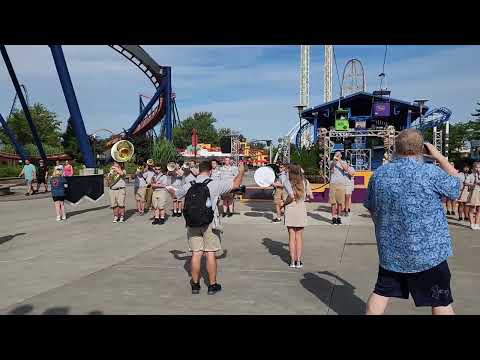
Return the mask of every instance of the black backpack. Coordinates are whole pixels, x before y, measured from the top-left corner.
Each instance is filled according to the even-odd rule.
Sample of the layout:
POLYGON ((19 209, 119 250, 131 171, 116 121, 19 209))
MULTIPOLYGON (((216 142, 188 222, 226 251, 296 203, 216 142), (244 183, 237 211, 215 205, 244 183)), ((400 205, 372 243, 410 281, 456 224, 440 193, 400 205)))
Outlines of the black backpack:
POLYGON ((213 201, 211 207, 207 207, 206 203, 210 197, 210 193, 207 185, 212 179, 207 179, 201 183, 191 182, 191 186, 185 197, 184 209, 183 212, 187 227, 199 227, 211 224, 214 218, 213 201))

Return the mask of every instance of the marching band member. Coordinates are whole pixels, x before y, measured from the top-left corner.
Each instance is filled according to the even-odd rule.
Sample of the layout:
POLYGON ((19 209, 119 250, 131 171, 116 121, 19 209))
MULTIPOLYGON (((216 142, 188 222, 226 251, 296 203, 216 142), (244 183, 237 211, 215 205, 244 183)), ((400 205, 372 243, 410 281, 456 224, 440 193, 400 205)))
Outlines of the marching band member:
MULTIPOLYGON (((221 169, 221 179, 227 181, 232 181, 238 174, 238 168, 231 163, 231 157, 226 157, 224 165, 221 169)), ((222 217, 228 216, 229 217, 233 216, 234 206, 234 193, 227 193, 222 195, 223 205, 223 212, 222 217)))
POLYGON ((468 221, 469 217, 469 207, 466 203, 468 199, 469 193, 469 188, 466 184, 466 180, 470 172, 470 169, 468 165, 463 166, 463 172, 460 172, 458 175, 461 181, 461 194, 457 201, 458 203, 458 209, 459 221, 464 221, 462 220, 468 221))
POLYGON ((355 171, 353 167, 352 168, 349 162, 347 162, 347 164, 349 168, 349 172, 346 177, 347 179, 345 190, 345 204, 344 215, 348 217, 351 210, 352 198, 352 194, 354 190, 354 183, 355 171))
POLYGON ((475 162, 473 165, 473 169, 472 173, 468 176, 466 181, 465 181, 470 188, 470 192, 468 200, 467 205, 471 207, 470 214, 470 222, 472 230, 480 230, 480 162, 475 162))
POLYGON ((144 168, 141 166, 136 169, 134 187, 135 199, 136 201, 138 214, 142 216, 144 215, 145 201, 146 191, 147 187, 147 183, 146 178, 144 172, 144 168))
POLYGON ((211 161, 212 167, 212 171, 211 176, 212 180, 220 180, 221 178, 221 172, 219 166, 218 168, 218 163, 216 159, 214 159, 211 161))
POLYGON ((331 176, 329 194, 329 199, 331 206, 332 220, 332 224, 340 225, 341 221, 340 214, 341 214, 345 204, 345 185, 349 183, 348 175, 353 175, 352 171, 345 161, 342 160, 342 155, 340 151, 337 151, 333 159, 330 164, 330 170, 331 176))
POLYGON ((148 159, 146 165, 144 174, 147 185, 145 197, 145 207, 144 207, 148 212, 152 207, 151 205, 152 201, 153 190, 151 186, 151 180, 152 178, 155 174, 153 170, 154 164, 154 160, 152 159, 148 159))
POLYGON ((111 206, 113 211, 113 223, 118 223, 116 222, 124 223, 125 207, 126 188, 125 180, 126 172, 121 166, 119 162, 114 162, 108 175, 107 176, 107 184, 109 187, 109 193, 111 202, 111 206))
POLYGON ((157 165, 154 168, 155 175, 151 178, 151 185, 153 189, 152 200, 152 205, 154 209, 154 219, 152 223, 154 225, 161 225, 165 223, 165 210, 169 200, 171 197, 170 193, 167 191, 166 186, 170 185, 169 177, 162 173, 161 167, 157 165))
MULTIPOLYGON (((180 168, 178 164, 176 164, 176 168, 174 171, 169 173, 169 174, 171 178, 171 183, 174 188, 178 190, 182 187, 184 183, 183 178, 183 172, 180 168)), ((175 217, 181 217, 182 215, 183 203, 183 199, 178 199, 175 195, 171 195, 173 196, 173 205, 172 216, 175 217)))

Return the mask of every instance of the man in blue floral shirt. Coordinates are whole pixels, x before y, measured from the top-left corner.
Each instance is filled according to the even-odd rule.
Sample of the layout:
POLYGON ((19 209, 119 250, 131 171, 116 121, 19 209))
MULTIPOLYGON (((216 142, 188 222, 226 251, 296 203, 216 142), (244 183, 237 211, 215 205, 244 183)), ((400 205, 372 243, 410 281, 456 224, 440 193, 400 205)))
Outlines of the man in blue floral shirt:
POLYGON ((451 240, 442 203, 444 197, 454 199, 458 198, 460 191, 460 180, 456 177, 457 171, 437 149, 429 143, 424 145, 422 135, 414 129, 408 129, 401 132, 396 139, 396 152, 395 160, 378 168, 370 180, 368 187, 368 197, 364 204, 371 214, 374 223, 380 263, 377 282, 374 290, 367 303, 367 314, 384 314, 390 296, 407 299, 411 293, 416 306, 431 306, 433 314, 454 314, 451 304, 453 300, 450 287, 450 273, 446 259, 452 254, 451 240), (427 150, 429 156, 438 162, 439 167, 423 162, 423 154, 427 150))

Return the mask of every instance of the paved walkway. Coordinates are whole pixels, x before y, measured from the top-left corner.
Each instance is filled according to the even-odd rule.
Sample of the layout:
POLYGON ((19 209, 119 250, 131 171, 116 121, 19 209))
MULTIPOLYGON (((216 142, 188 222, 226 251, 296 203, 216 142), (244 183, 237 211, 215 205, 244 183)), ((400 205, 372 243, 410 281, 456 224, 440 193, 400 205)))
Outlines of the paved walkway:
MULTIPOLYGON (((75 208, 67 205, 68 221, 57 223, 51 199, 39 198, 23 201, 0 202, 0 314, 362 314, 368 297, 376 279, 377 257, 372 224, 368 215, 360 205, 354 206, 353 215, 344 219, 345 225, 335 227, 329 224, 328 208, 323 204, 308 204, 310 226, 305 230, 304 269, 288 268, 288 238, 284 225, 271 223, 272 214, 269 202, 248 202, 237 204, 236 211, 241 214, 224 220, 225 233, 222 241, 223 251, 219 253, 219 279, 224 291, 214 296, 208 296, 203 281, 200 295, 192 296, 188 283, 188 258, 183 218, 170 218, 164 226, 151 226, 149 216, 139 217, 129 210, 126 224, 113 224, 105 196, 95 204, 86 202, 75 208)), ((456 312, 460 314, 474 314, 480 311, 480 266, 478 260, 480 253, 480 234, 452 220, 451 226, 454 242, 454 255, 451 259, 452 281, 456 312)), ((430 309, 415 309, 411 301, 392 300, 388 314, 428 314, 430 309)), ((133 208, 133 197, 129 188, 129 208, 133 208)))

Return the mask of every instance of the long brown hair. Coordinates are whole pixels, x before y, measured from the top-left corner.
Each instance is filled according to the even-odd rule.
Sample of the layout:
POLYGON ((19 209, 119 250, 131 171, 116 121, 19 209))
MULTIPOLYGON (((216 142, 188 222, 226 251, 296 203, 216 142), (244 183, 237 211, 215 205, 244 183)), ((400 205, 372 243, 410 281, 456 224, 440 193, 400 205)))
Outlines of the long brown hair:
POLYGON ((302 201, 305 195, 305 183, 304 178, 301 167, 297 165, 290 165, 289 168, 289 180, 292 186, 293 191, 294 193, 295 201, 302 201))

